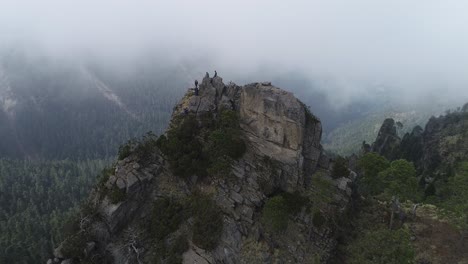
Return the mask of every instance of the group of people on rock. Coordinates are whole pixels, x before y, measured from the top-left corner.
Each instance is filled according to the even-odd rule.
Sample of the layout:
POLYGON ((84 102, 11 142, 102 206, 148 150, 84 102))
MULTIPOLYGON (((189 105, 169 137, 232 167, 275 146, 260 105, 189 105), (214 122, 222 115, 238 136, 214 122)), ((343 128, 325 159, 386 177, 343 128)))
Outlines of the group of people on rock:
MULTIPOLYGON (((195 89, 194 87, 195 96, 198 96, 199 95, 198 80, 195 80, 195 89)), ((210 82, 211 84, 213 79, 214 78, 217 77, 217 72, 215 69, 214 73, 215 73, 213 77, 212 79, 211 77, 210 82)), ((209 78, 209 74, 210 73, 206 72, 205 78, 209 78)))
MULTIPOLYGON (((198 80, 195 80, 194 85, 195 83, 194 94, 196 96, 200 95, 199 94, 199 90, 198 85, 199 84, 198 80)), ((183 110, 184 115, 188 115, 189 114, 189 110, 186 106, 183 110)), ((214 73, 214 77, 209 79, 211 84, 213 79, 214 78, 217 77, 217 72, 215 69, 214 73)), ((210 73, 206 72, 205 78, 209 78, 209 74, 210 73)))

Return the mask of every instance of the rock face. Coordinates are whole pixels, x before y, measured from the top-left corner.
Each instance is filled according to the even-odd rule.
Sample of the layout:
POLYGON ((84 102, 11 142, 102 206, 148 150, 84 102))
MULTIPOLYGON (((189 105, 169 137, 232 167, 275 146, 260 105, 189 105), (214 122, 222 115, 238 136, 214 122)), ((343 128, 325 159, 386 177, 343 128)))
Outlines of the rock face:
POLYGON ((468 129, 468 113, 465 111, 461 111, 438 117, 432 117, 428 122, 422 135, 423 140, 421 164, 423 171, 437 171, 440 164, 453 164, 457 161, 465 159, 468 154, 468 136, 466 132, 468 129))
POLYGON ((402 158, 413 162, 418 170, 431 181, 436 177, 445 177, 442 175, 438 175, 440 171, 446 170, 446 168, 438 168, 443 164, 451 166, 455 165, 457 161, 463 160, 468 154, 468 137, 466 131, 468 131, 468 114, 466 110, 468 104, 465 104, 460 111, 449 113, 443 116, 435 117, 430 118, 424 129, 417 125, 410 133, 406 133, 401 142, 396 133, 396 128, 393 119, 386 119, 381 128, 378 136, 372 147, 372 151, 376 152, 391 160, 402 158))
MULTIPOLYGON (((290 217, 288 227, 280 236, 266 234, 261 221, 261 210, 269 196, 282 192, 297 193, 306 195, 314 191, 313 177, 322 177, 333 183, 329 173, 330 160, 323 152, 320 143, 322 130, 320 121, 292 94, 273 86, 269 83, 253 83, 241 87, 233 83, 225 85, 219 76, 213 78, 205 77, 199 87, 199 96, 195 96, 193 91, 189 90, 185 97, 174 107, 173 120, 168 127, 176 127, 175 120, 186 115, 193 115, 200 119, 208 113, 215 117, 223 109, 235 110, 240 118, 240 126, 247 148, 245 155, 231 163, 231 177, 196 181, 198 174, 188 180, 175 177, 162 154, 156 149, 152 152, 153 158, 151 163, 146 165, 132 155, 116 164, 115 173, 103 184, 108 193, 117 190, 125 193, 125 197, 116 203, 111 202, 108 194, 103 194, 102 188, 96 189, 89 199, 97 208, 97 216, 87 223, 87 232, 92 233, 93 241, 86 241, 88 246, 87 252, 93 250, 100 255, 105 255, 108 263, 151 263, 159 253, 145 225, 151 221, 151 212, 154 201, 167 197, 185 199, 195 190, 211 193, 214 201, 221 210, 223 219, 223 230, 217 246, 212 250, 206 251, 196 246, 189 237, 189 249, 183 253, 183 263, 311 263, 319 259, 325 263, 335 247, 334 227, 326 225, 314 226, 314 215, 303 208, 300 214, 290 217)), ((355 179, 342 176, 334 182, 331 196, 337 201, 330 206, 338 212, 344 210, 351 196, 350 183, 355 179)), ((193 220, 188 219, 173 233, 190 232, 193 220)), ((62 252, 57 252, 56 257, 64 258, 62 252)))
POLYGON ((414 162, 416 167, 419 167, 419 163, 422 157, 423 145, 423 130, 420 126, 416 126, 410 133, 406 133, 403 138, 400 145, 401 152, 402 158, 403 158, 409 161, 414 162))
POLYGON ((399 147, 401 140, 398 136, 395 124, 395 121, 391 118, 387 118, 384 122, 381 127, 375 142, 373 143, 372 147, 372 151, 377 153, 387 158, 388 159, 392 160, 396 158, 400 155, 399 152, 399 147))

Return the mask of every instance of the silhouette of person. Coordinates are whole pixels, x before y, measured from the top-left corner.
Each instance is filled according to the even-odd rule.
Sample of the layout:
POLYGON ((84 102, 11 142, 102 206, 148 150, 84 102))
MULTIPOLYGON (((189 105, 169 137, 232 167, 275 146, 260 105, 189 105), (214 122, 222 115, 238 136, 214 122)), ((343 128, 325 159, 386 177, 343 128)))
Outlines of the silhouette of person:
POLYGON ((198 80, 195 80, 195 89, 194 87, 195 96, 198 96, 199 95, 198 80))
POLYGON ((215 69, 214 73, 215 72, 213 79, 215 77, 217 77, 217 71, 215 69))

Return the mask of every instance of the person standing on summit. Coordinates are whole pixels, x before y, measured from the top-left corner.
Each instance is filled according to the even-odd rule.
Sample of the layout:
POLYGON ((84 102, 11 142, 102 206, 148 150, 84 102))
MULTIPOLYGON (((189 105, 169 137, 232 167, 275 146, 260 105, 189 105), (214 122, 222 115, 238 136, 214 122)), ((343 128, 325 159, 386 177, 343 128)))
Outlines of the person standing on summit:
POLYGON ((214 76, 213 77, 213 78, 217 77, 217 71, 215 69, 214 73, 215 72, 214 76))
POLYGON ((195 90, 195 96, 198 96, 199 92, 198 85, 198 80, 195 80, 195 87, 194 92, 195 90))

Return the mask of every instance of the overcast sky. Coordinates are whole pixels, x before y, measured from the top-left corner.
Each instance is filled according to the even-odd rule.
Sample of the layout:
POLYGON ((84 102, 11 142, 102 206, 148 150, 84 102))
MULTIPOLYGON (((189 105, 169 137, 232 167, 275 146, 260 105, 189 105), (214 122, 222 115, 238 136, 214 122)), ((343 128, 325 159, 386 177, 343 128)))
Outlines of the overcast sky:
POLYGON ((39 45, 53 55, 70 56, 90 52, 103 57, 131 57, 149 50, 157 50, 171 57, 207 57, 216 64, 217 69, 228 69, 232 71, 254 71, 257 67, 267 65, 269 69, 280 72, 292 69, 306 73, 312 79, 321 79, 323 83, 331 82, 321 87, 344 97, 359 96, 376 87, 392 89, 408 98, 416 98, 422 93, 453 99, 468 99, 468 2, 461 0, 327 0, 320 1, 250 0, 209 0, 126 1, 110 0, 42 1, 1 0, 0 5, 0 47, 25 42, 31 45, 39 45))

